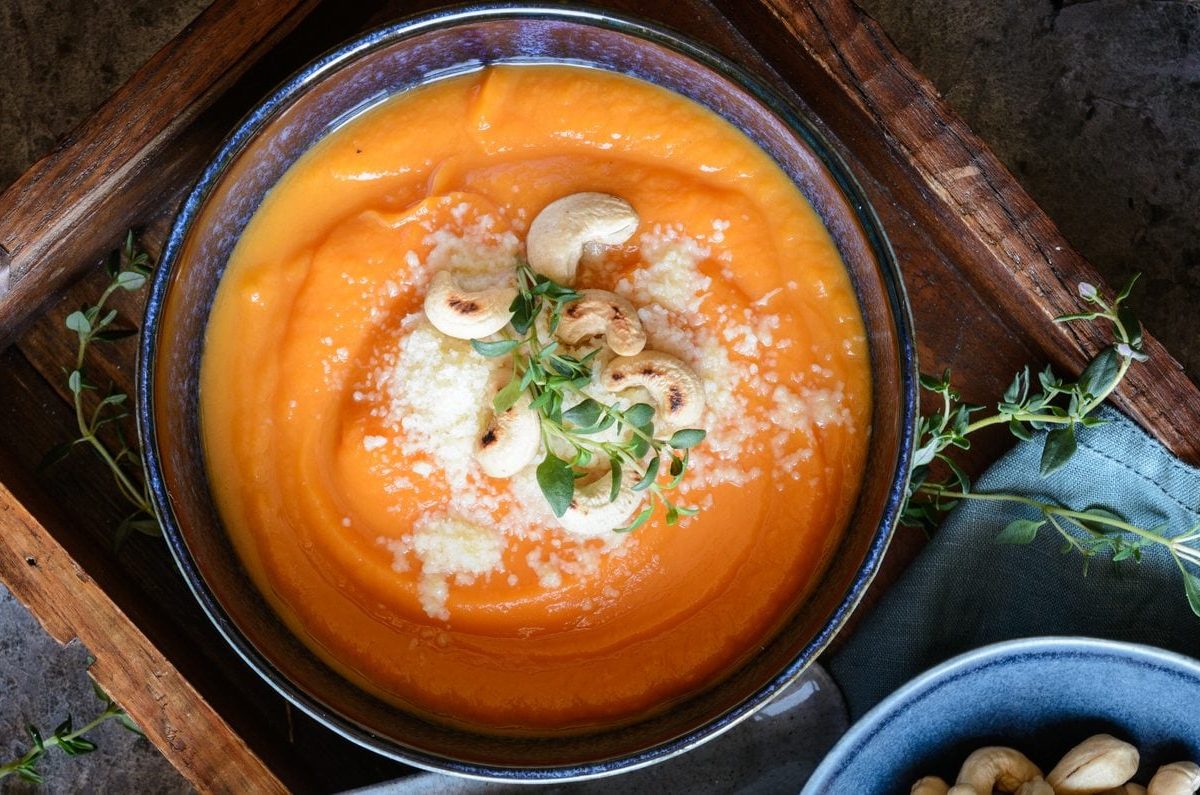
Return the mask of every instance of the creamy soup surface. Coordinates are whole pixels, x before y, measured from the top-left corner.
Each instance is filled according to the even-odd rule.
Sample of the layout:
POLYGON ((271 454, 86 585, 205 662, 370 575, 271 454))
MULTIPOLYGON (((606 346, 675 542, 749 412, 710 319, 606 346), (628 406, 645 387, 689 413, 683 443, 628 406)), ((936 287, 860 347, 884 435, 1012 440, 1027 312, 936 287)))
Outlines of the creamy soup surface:
POLYGON ((694 102, 631 78, 574 67, 508 66, 450 78, 395 97, 347 123, 304 155, 268 195, 235 249, 211 313, 202 365, 201 404, 205 453, 220 514, 246 569, 276 611, 313 652, 364 689, 434 719, 503 732, 565 731, 632 720, 668 706, 730 671, 774 630, 809 589, 848 522, 863 473, 871 405, 867 344, 852 286, 826 229, 784 173, 743 134, 694 102), (421 308, 432 275, 448 269, 467 287, 510 282, 531 220, 548 202, 584 190, 621 196, 635 208, 641 223, 626 244, 587 247, 574 286, 612 290, 634 304, 652 347, 688 363, 704 384, 706 440, 692 451, 689 470, 672 498, 700 513, 668 526, 661 508, 637 531, 582 539, 562 530, 538 488, 532 465, 508 480, 484 476, 472 455, 505 365, 433 329, 421 308))

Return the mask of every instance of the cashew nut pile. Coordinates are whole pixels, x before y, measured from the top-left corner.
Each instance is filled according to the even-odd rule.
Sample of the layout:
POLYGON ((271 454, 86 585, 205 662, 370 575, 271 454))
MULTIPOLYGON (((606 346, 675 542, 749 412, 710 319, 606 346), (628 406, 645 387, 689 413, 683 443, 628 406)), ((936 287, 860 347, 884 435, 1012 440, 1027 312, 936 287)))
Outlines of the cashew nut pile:
MULTIPOLYGON (((655 408, 655 428, 667 433, 696 425, 705 411, 704 387, 698 376, 685 363, 666 353, 645 349, 647 338, 635 308, 627 299, 603 289, 576 289, 580 296, 565 306, 553 335, 571 349, 609 349, 598 377, 601 386, 614 395, 636 387, 645 390, 655 408)), ((572 286, 586 245, 619 245, 630 239, 639 225, 638 215, 625 199, 601 193, 585 192, 565 196, 550 203, 532 220, 526 240, 527 261, 533 270, 564 286, 572 286)), ((425 315, 437 330, 456 339, 483 340, 503 331, 513 319, 517 289, 506 287, 471 292, 460 288, 452 273, 444 271, 435 274, 424 302, 425 315)), ((489 419, 476 447, 476 459, 485 475, 510 478, 534 462, 543 451, 542 419, 524 394, 509 409, 489 419)), ((630 489, 645 473, 623 471, 620 492, 612 500, 610 472, 601 472, 596 479, 578 486, 568 509, 558 520, 567 531, 584 537, 603 534, 628 522, 644 502, 644 493, 630 489)))
POLYGON ((1106 734, 1097 734, 1071 749, 1045 777, 1039 768, 1020 752, 1007 747, 988 747, 977 750, 966 759, 953 786, 932 775, 918 780, 911 789, 911 795, 991 795, 996 792, 1024 795, 1194 795, 1200 788, 1200 766, 1190 761, 1172 763, 1161 767, 1145 786, 1129 782, 1138 771, 1140 755, 1133 745, 1106 734))

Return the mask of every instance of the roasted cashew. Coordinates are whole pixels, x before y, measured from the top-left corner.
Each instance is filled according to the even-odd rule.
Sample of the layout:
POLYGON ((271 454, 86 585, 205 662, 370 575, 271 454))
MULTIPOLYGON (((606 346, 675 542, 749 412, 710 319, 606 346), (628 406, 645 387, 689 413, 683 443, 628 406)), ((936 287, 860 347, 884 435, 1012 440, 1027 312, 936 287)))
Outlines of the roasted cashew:
POLYGON ((910 791, 910 795, 947 795, 949 788, 945 781, 938 777, 932 776, 926 776, 916 782, 912 787, 910 791))
POLYGON ((558 522, 569 532, 582 537, 595 537, 604 536, 627 524, 644 499, 644 492, 633 491, 628 485, 632 478, 631 473, 625 473, 622 485, 615 500, 610 501, 612 480, 610 471, 605 471, 601 476, 587 484, 576 487, 571 503, 558 522))
POLYGON ((1016 791, 1016 795, 1056 795, 1055 790, 1043 779, 1039 777, 1022 784, 1016 791))
POLYGON ((1014 793, 1023 783, 1042 777, 1041 770, 1022 754, 1014 749, 1003 747, 985 747, 974 752, 965 761, 959 773, 956 784, 970 786, 981 795, 986 795, 996 789, 1008 793, 1014 793))
POLYGON ((556 333, 557 337, 569 345, 575 345, 592 337, 603 335, 609 348, 619 355, 632 356, 642 351, 646 342, 646 335, 633 305, 623 297, 607 291, 595 289, 579 290, 582 297, 564 305, 556 333))
POLYGON ((952 787, 948 786, 946 782, 937 776, 927 776, 917 781, 910 790, 910 795, 979 795, 975 789, 968 785, 956 785, 952 787))
POLYGON ((440 271, 434 276, 424 302, 424 311, 433 326, 446 335, 460 339, 479 339, 498 332, 507 325, 512 315, 509 308, 517 294, 516 288, 496 288, 473 292, 465 291, 459 288, 449 271, 440 271))
POLYGON ((1122 785, 1136 774, 1139 762, 1139 753, 1134 746, 1106 734, 1099 734, 1085 740, 1067 753, 1046 778, 1055 791, 1063 795, 1091 795, 1122 785))
POLYGON ((601 383, 609 392, 617 392, 630 387, 642 387, 649 391, 656 404, 655 425, 660 430, 679 429, 695 426, 704 414, 705 402, 703 386, 697 374, 680 360, 662 352, 647 350, 633 356, 619 356, 610 361, 601 374, 601 383))
POLYGON ((541 442, 540 416, 530 406, 531 400, 527 394, 522 394, 515 404, 499 415, 493 413, 484 431, 477 441, 475 457, 484 473, 492 477, 503 478, 513 476, 536 458, 541 442))
POLYGON ((539 212, 530 225, 526 241, 526 252, 529 265, 536 271, 561 284, 570 285, 573 280, 586 243, 592 242, 609 245, 617 245, 625 242, 634 234, 639 222, 638 215, 629 203, 618 197, 602 193, 584 192, 569 195, 553 201, 539 212))
POLYGON ((1148 795, 1193 795, 1200 787, 1200 766, 1189 761, 1172 763, 1161 767, 1150 780, 1147 791, 1148 795))

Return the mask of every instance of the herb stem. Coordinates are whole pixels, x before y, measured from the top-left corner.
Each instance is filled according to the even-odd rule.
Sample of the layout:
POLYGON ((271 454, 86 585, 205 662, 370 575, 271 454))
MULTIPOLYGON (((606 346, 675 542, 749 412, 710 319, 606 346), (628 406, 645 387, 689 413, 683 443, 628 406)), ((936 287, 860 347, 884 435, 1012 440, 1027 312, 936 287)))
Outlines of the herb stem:
POLYGON ((615 420, 622 423, 636 436, 644 440, 656 451, 660 450, 662 442, 628 421, 623 411, 611 405, 599 403, 601 411, 615 420))
MULTIPOLYGON (((83 403, 83 389, 74 390, 73 398, 76 418, 81 441, 86 441, 108 466, 120 491, 139 511, 153 515, 153 509, 143 490, 136 487, 129 477, 114 458, 106 446, 96 435, 96 424, 102 405, 94 409, 91 424, 85 418, 83 403)), ((86 353, 95 333, 94 329, 79 337, 75 366, 76 372, 82 372, 86 353)), ((117 287, 117 283, 113 282, 101 295, 95 306, 97 317, 117 287)))
POLYGON ((1070 417, 1066 417, 1048 414, 1026 413, 1019 412, 1011 415, 998 414, 984 418, 968 424, 962 434, 966 435, 987 427, 994 425, 1007 423, 1014 419, 1024 422, 1035 422, 1051 424, 1071 424, 1074 420, 1070 417))
MULTIPOLYGON (((1098 395, 1093 398, 1086 413, 1097 407, 1107 400, 1107 399, 1122 381, 1127 373, 1131 363, 1131 358, 1122 356, 1117 374, 1109 385, 1098 395)), ((1113 321, 1118 323, 1119 327, 1119 321, 1113 321)))
POLYGON ((120 718, 126 715, 125 710, 109 699, 104 710, 96 717, 85 725, 69 732, 56 733, 49 737, 43 738, 23 755, 5 764, 0 766, 0 780, 14 773, 26 779, 40 783, 40 776, 33 767, 34 762, 42 756, 47 749, 57 747, 62 748, 72 755, 89 750, 85 745, 85 750, 77 750, 76 742, 85 735, 111 719, 120 718))
POLYGON ((1117 518, 1097 513, 1070 509, 1022 495, 1003 493, 984 493, 947 489, 937 484, 925 484, 918 489, 921 493, 940 498, 1017 503, 1034 508, 1047 517, 1066 538, 1070 535, 1054 521, 1053 517, 1069 518, 1073 523, 1090 532, 1094 532, 1087 524, 1101 524, 1139 537, 1147 541, 1167 547, 1173 555, 1177 554, 1192 562, 1200 562, 1200 550, 1186 546, 1186 542, 1193 540, 1200 536, 1194 533, 1174 538, 1168 537, 1117 518))
MULTIPOLYGON (((967 435, 983 428, 1012 421, 1062 425, 1073 425, 1078 421, 1077 417, 1039 413, 1018 412, 1008 415, 999 413, 968 424, 962 435, 967 435)), ((1125 376, 1129 368, 1131 359, 1121 356, 1121 361, 1116 375, 1113 380, 1101 393, 1085 403, 1078 413, 1079 416, 1085 416, 1104 403, 1125 376)))
POLYGON ((96 302, 68 315, 63 324, 78 336, 73 366, 68 374, 67 385, 71 393, 78 437, 48 452, 42 463, 43 468, 65 457, 76 445, 83 444, 91 448, 109 470, 122 499, 136 510, 118 526, 114 539, 114 546, 119 546, 128 532, 135 529, 145 534, 156 535, 160 532, 148 491, 144 469, 140 480, 134 472, 138 459, 135 447, 131 448, 119 423, 129 415, 119 407, 128 400, 128 395, 111 390, 88 409, 86 394, 97 388, 86 380, 85 369, 91 346, 97 342, 115 340, 136 334, 136 329, 113 328, 119 312, 107 308, 108 301, 119 291, 135 292, 144 285, 150 272, 149 257, 137 248, 131 231, 126 237, 123 248, 111 257, 107 268, 110 280, 96 302), (106 426, 110 426, 106 435, 116 440, 111 444, 100 435, 106 426))
POLYGON ((1084 545, 1071 533, 1062 525, 1057 517, 1053 515, 1047 515, 1047 520, 1064 540, 1065 543, 1082 555, 1087 556, 1087 551, 1084 545))
POLYGON ((1124 303, 1136 280, 1135 276, 1110 302, 1101 297, 1093 284, 1079 283, 1079 296, 1094 308, 1056 318, 1057 322, 1110 320, 1114 342, 1096 354, 1075 383, 1063 383, 1049 367, 1037 376, 1038 390, 1027 368, 1018 373, 990 416, 970 420, 982 408, 960 403, 948 370, 941 377, 921 376, 922 387, 941 396, 940 411, 921 418, 916 457, 903 514, 905 522, 933 528, 942 514, 960 499, 1016 503, 1038 510, 1042 520, 1017 519, 1009 523, 996 539, 1005 543, 1029 544, 1047 523, 1066 541, 1065 551, 1076 551, 1087 560, 1101 552, 1110 552, 1114 561, 1139 558, 1147 543, 1162 546, 1171 555, 1182 574, 1185 594, 1193 612, 1200 617, 1200 577, 1184 563, 1200 567, 1200 524, 1171 538, 1161 532, 1166 525, 1147 530, 1098 505, 1078 511, 1023 495, 975 492, 966 473, 950 458, 950 448, 970 448, 970 433, 1004 423, 1015 437, 1029 442, 1033 430, 1048 430, 1043 439, 1040 469, 1043 476, 1062 468, 1077 450, 1076 427, 1092 427, 1100 423, 1089 415, 1109 398, 1126 376, 1133 362, 1146 360, 1139 322, 1124 303), (936 482, 929 479, 934 464, 946 467, 949 475, 936 482))

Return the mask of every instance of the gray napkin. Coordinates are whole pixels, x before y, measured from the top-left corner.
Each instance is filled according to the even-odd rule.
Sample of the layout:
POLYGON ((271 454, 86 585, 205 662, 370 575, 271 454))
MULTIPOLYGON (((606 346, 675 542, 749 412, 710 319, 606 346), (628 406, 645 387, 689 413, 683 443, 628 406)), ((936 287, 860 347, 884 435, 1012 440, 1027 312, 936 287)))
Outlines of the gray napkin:
MULTIPOLYGON (((928 546, 828 665, 846 698, 852 719, 860 716, 902 684, 927 668, 968 650, 1002 640, 1041 635, 1080 635, 1142 643, 1200 657, 1200 620, 1188 608, 1178 567, 1160 546, 1145 549, 1140 563, 1130 560, 1114 563, 1105 555, 1092 559, 1084 577, 1084 560, 1077 554, 1063 554, 1063 538, 1046 526, 1028 546, 995 544, 995 536, 1014 518, 1038 518, 1037 511, 1013 504, 964 501, 949 515, 928 546)), ((994 464, 976 484, 975 491, 1026 494, 1076 509, 1104 505, 1142 528, 1168 523, 1167 535, 1181 534, 1200 523, 1200 470, 1181 463, 1128 419, 1113 410, 1104 410, 1107 425, 1079 432, 1079 450, 1067 466, 1046 478, 1039 476, 1040 438, 1021 443, 994 464)), ((898 533, 923 531, 902 527, 898 533)))

